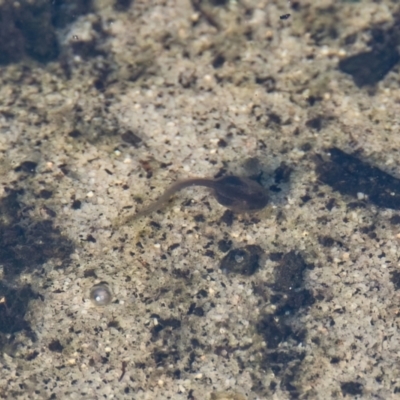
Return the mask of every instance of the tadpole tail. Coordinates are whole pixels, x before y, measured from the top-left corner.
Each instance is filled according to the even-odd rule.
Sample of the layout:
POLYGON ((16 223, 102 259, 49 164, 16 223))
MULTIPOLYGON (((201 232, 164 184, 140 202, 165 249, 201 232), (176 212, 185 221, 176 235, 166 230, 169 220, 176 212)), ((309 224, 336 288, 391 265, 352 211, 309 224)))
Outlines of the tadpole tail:
POLYGON ((173 184, 154 202, 149 205, 149 206, 138 212, 129 219, 131 221, 148 215, 153 212, 158 210, 164 206, 172 196, 177 192, 185 188, 192 186, 203 186, 211 188, 214 188, 214 182, 212 179, 200 178, 192 178, 178 181, 173 184))

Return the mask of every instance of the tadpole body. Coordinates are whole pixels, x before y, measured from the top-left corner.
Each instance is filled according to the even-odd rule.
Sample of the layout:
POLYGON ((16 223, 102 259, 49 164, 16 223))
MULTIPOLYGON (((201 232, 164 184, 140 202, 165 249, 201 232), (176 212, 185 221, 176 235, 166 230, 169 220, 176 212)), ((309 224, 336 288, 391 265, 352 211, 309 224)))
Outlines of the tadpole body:
POLYGON ((163 207, 168 201, 172 195, 185 188, 192 186, 202 186, 212 189, 212 194, 218 203, 238 213, 245 212, 250 212, 260 210, 267 205, 269 198, 267 190, 255 181, 248 178, 231 175, 216 179, 206 178, 194 178, 177 181, 169 187, 159 199, 133 216, 133 220, 147 215, 163 207))

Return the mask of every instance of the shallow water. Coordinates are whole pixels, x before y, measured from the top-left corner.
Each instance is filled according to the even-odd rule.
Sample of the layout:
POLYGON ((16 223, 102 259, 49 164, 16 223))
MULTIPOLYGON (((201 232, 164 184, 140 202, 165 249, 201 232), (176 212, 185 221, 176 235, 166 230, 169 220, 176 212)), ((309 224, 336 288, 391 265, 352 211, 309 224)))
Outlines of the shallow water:
POLYGON ((237 400, 352 397, 392 399, 400 392, 398 315, 400 214, 399 57, 400 27, 398 5, 393 1, 220 1, 40 0, 0 1, 0 349, 4 374, 0 377, 0 399, 186 399, 237 400), (234 214, 204 191, 192 189, 175 194, 166 208, 124 226, 114 223, 128 218, 160 195, 175 180, 199 177, 219 177, 227 175, 248 176, 269 191, 270 205, 255 214, 234 214), (94 297, 92 288, 108 288, 94 297))

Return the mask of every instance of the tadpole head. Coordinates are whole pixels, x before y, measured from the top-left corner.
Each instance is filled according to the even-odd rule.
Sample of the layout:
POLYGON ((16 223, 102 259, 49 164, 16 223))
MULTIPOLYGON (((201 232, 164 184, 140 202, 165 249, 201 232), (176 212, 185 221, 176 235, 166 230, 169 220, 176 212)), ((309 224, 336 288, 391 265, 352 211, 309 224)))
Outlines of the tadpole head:
POLYGON ((268 204, 269 198, 268 193, 265 188, 258 183, 250 179, 236 176, 226 176, 215 182, 214 192, 216 200, 222 205, 237 212, 245 212, 261 210, 268 204))

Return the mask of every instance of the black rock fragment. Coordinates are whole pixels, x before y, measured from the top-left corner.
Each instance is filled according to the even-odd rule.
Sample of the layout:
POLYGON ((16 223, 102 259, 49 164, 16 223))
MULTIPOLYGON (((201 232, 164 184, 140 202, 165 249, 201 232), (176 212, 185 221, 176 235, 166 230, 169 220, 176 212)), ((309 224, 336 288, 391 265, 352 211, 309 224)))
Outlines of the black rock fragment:
POLYGON ((130 130, 127 131, 121 135, 122 140, 127 143, 137 148, 140 144, 142 141, 142 139, 140 137, 130 130))
POLYGON ((262 256, 265 254, 263 249, 257 245, 248 245, 244 247, 231 250, 226 256, 222 259, 220 267, 223 271, 230 273, 235 273, 244 275, 248 276, 252 275, 260 268, 262 260, 262 256))
POLYGON ((285 14, 280 16, 280 20, 286 20, 290 18, 291 14, 285 14))
POLYGON ((342 382, 340 385, 343 396, 349 395, 352 396, 361 395, 363 392, 363 385, 357 382, 353 382, 349 381, 351 382, 342 382))
POLYGON ((62 346, 59 340, 55 339, 49 343, 48 348, 50 351, 55 352, 61 353, 63 351, 64 347, 65 346, 62 346))
POLYGON ((77 210, 81 208, 82 202, 79 200, 74 200, 71 206, 72 209, 77 210))
POLYGON ((49 190, 44 189, 42 190, 41 190, 39 194, 41 198, 46 199, 50 199, 52 197, 53 193, 53 192, 49 190))
POLYGON ((357 198, 357 193, 362 193, 368 196, 367 200, 380 207, 395 209, 400 209, 400 179, 394 177, 376 167, 370 165, 353 155, 348 154, 337 148, 329 148, 330 161, 317 160, 316 172, 320 181, 332 187, 332 189, 339 192, 343 195, 349 195, 357 198))
POLYGON ((218 54, 214 59, 212 62, 212 65, 214 69, 218 69, 222 67, 223 66, 225 62, 225 58, 222 54, 218 54))

